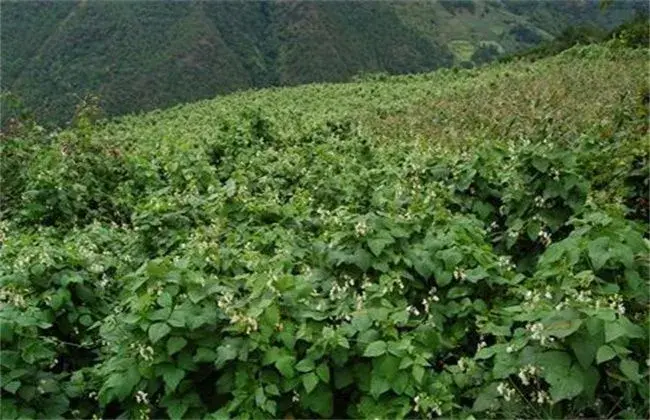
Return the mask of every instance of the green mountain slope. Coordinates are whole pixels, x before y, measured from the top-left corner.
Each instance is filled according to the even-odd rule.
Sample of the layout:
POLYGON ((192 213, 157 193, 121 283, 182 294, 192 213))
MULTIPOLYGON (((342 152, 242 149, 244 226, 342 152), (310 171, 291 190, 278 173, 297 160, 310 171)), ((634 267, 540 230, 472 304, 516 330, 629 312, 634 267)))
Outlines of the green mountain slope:
POLYGON ((493 64, 477 69, 442 69, 432 73, 377 78, 351 83, 316 84, 249 91, 93 124, 82 118, 69 129, 51 132, 29 123, 0 140, 0 330, 1 418, 210 419, 432 419, 649 418, 650 288, 648 197, 650 193, 648 49, 631 49, 619 38, 602 45, 577 46, 552 57, 493 64))
POLYGON ((111 115, 151 109, 253 87, 347 80, 357 74, 370 72, 413 73, 458 64, 488 60, 496 54, 518 50, 554 36, 565 27, 588 22, 603 27, 612 26, 631 16, 636 3, 620 3, 601 14, 596 1, 554 2, 471 1, 401 2, 266 2, 244 1, 206 2, 191 1, 171 2, 124 1, 114 2, 81 0, 68 2, 31 1, 25 2, 2 1, 0 23, 2 70, 1 89, 16 93, 43 118, 61 123, 69 119, 78 97, 90 92, 101 96, 105 110, 111 115))

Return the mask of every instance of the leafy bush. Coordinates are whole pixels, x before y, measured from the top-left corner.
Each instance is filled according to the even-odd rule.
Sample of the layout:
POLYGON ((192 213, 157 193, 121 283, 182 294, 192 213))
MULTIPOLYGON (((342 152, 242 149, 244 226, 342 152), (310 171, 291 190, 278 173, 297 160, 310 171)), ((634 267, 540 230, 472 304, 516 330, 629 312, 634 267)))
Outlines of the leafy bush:
MULTIPOLYGON (((269 111, 256 96, 219 119, 196 105, 101 126, 85 124, 51 135, 34 133, 3 144, 17 169, 20 158, 28 162, 7 191, 11 196, 0 229, 1 418, 69 417, 74 418, 356 418, 473 417, 498 418, 647 417, 650 411, 648 396, 649 260, 648 223, 637 200, 647 193, 647 119, 636 98, 613 104, 607 120, 595 120, 577 136, 564 136, 560 124, 544 117, 529 131, 510 131, 500 126, 503 139, 489 134, 489 141, 448 145, 404 137, 392 142, 363 127, 362 120, 329 113, 302 114, 306 94, 287 101, 289 93, 266 92, 277 107, 269 111)), ((388 122, 406 108, 400 101, 409 84, 397 79, 358 85, 379 98, 366 111, 370 119, 382 112, 388 122)), ((560 63, 591 63, 603 50, 579 49, 558 58, 560 63)), ((447 74, 450 83, 486 84, 472 73, 447 74)))

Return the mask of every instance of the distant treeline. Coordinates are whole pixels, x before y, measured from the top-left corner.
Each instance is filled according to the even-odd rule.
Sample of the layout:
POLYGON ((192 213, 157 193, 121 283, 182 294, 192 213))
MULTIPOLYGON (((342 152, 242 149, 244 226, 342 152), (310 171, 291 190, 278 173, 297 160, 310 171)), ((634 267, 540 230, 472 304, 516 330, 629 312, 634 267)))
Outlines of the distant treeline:
POLYGON ((613 39, 617 39, 624 45, 633 48, 637 48, 650 47, 650 34, 649 15, 647 10, 639 11, 633 19, 620 25, 611 31, 606 31, 597 27, 585 25, 570 27, 565 30, 556 38, 550 41, 546 41, 535 47, 522 51, 504 56, 498 60, 502 62, 507 62, 517 59, 535 60, 546 57, 555 55, 576 45, 581 44, 589 44, 603 42, 613 39))

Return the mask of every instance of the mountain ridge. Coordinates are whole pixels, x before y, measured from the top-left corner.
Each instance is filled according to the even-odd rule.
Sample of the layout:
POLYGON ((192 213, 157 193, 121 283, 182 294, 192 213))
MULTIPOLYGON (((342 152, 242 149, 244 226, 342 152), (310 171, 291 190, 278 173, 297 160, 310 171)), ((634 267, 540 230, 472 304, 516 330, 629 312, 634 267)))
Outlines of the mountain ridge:
POLYGON ((449 1, 427 2, 242 2, 103 2, 80 0, 72 2, 3 2, 1 15, 2 67, 1 90, 15 93, 47 120, 63 123, 70 119, 79 97, 90 93, 99 95, 108 116, 145 111, 249 88, 349 80, 356 75, 377 72, 396 74, 423 72, 456 65, 468 66, 490 60, 500 55, 532 46, 555 35, 565 26, 587 22, 608 28, 630 17, 637 3, 618 3, 603 15, 596 1, 581 1, 556 7, 547 3, 449 1))

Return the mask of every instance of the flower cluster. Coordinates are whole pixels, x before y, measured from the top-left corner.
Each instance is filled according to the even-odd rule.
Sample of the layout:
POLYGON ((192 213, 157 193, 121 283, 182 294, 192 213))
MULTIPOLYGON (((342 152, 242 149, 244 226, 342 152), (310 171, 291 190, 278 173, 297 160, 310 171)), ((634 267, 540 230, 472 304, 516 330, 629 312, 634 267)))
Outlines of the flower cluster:
POLYGON ((622 296, 618 294, 613 294, 615 295, 610 296, 605 299, 601 300, 600 299, 596 301, 596 308, 599 308, 602 304, 602 306, 606 306, 610 308, 615 310, 621 317, 626 313, 626 309, 623 300, 622 296))
POLYGON ((354 279, 347 275, 343 275, 343 279, 344 281, 342 285, 339 285, 336 281, 330 290, 329 295, 329 299, 332 301, 336 301, 341 299, 347 295, 350 288, 354 287, 355 283, 354 279))
POLYGON ((511 401, 513 397, 514 397, 516 392, 515 389, 510 386, 504 382, 501 382, 497 387, 497 391, 500 396, 504 398, 505 401, 511 401))
POLYGON ((462 281, 466 279, 466 275, 463 269, 461 268, 457 268, 453 273, 453 278, 459 281, 462 281))
POLYGON ((419 316, 420 315, 420 311, 414 306, 412 305, 410 305, 406 308, 409 313, 415 316, 419 316))
POLYGON ((543 227, 538 233, 538 238, 539 236, 540 240, 544 246, 548 247, 552 242, 551 236, 543 227))
POLYGON ((477 352, 486 347, 487 347, 487 344, 485 340, 484 336, 480 336, 480 340, 478 344, 477 345, 477 352))
POLYGON ((151 346, 145 345, 141 343, 132 343, 129 345, 129 349, 133 350, 137 349, 137 355, 142 358, 145 362, 149 362, 153 361, 154 350, 151 346))
POLYGON ((368 227, 365 221, 361 219, 355 226, 355 232, 357 236, 357 237, 361 237, 365 236, 368 232, 368 227))
POLYGON ((543 291, 537 290, 527 290, 524 295, 524 300, 523 304, 525 307, 532 308, 536 307, 543 299, 550 301, 553 299, 553 295, 552 295, 550 287, 547 286, 543 291))
POLYGON ((530 399, 540 405, 547 403, 551 403, 552 401, 549 395, 546 391, 540 390, 536 391, 533 391, 530 395, 530 399))
POLYGON ((432 412, 439 416, 442 416, 442 411, 441 402, 430 396, 422 394, 418 394, 413 399, 414 404, 413 412, 421 412, 425 414, 428 412, 432 412))
POLYGON ((510 256, 499 256, 498 261, 498 266, 506 270, 513 270, 517 267, 516 266, 512 261, 512 260, 510 256))
POLYGON ((146 392, 140 390, 138 391, 137 391, 135 395, 135 399, 138 404, 149 404, 148 395, 146 392))
POLYGON ((552 178, 556 181, 559 181, 560 175, 560 171, 557 169, 554 168, 550 170, 552 178))
POLYGON ((428 313, 431 305, 435 302, 439 302, 440 298, 436 295, 437 289, 436 287, 433 287, 429 292, 427 297, 422 300, 422 303, 424 310, 425 313, 428 313))
POLYGON ((465 357, 460 357, 457 363, 458 368, 461 372, 465 372, 471 370, 476 367, 476 363, 473 359, 465 357))
POLYGON ((230 322, 232 324, 237 324, 244 327, 246 334, 250 334, 258 329, 258 324, 256 319, 252 317, 238 313, 234 313, 231 317, 230 322))
POLYGON ((519 370, 518 375, 517 375, 521 381, 523 385, 529 385, 531 380, 534 380, 539 374, 541 372, 540 368, 533 365, 528 364, 519 370))
POLYGON ((543 333, 544 329, 544 325, 539 322, 531 324, 529 322, 526 326, 526 330, 530 332, 532 340, 540 341, 540 345, 546 345, 547 341, 549 343, 555 341, 554 337, 550 337, 543 333))
POLYGON ((18 308, 22 308, 26 306, 26 303, 24 297, 29 293, 29 289, 22 289, 4 288, 0 290, 0 302, 7 302, 14 306, 18 308))

